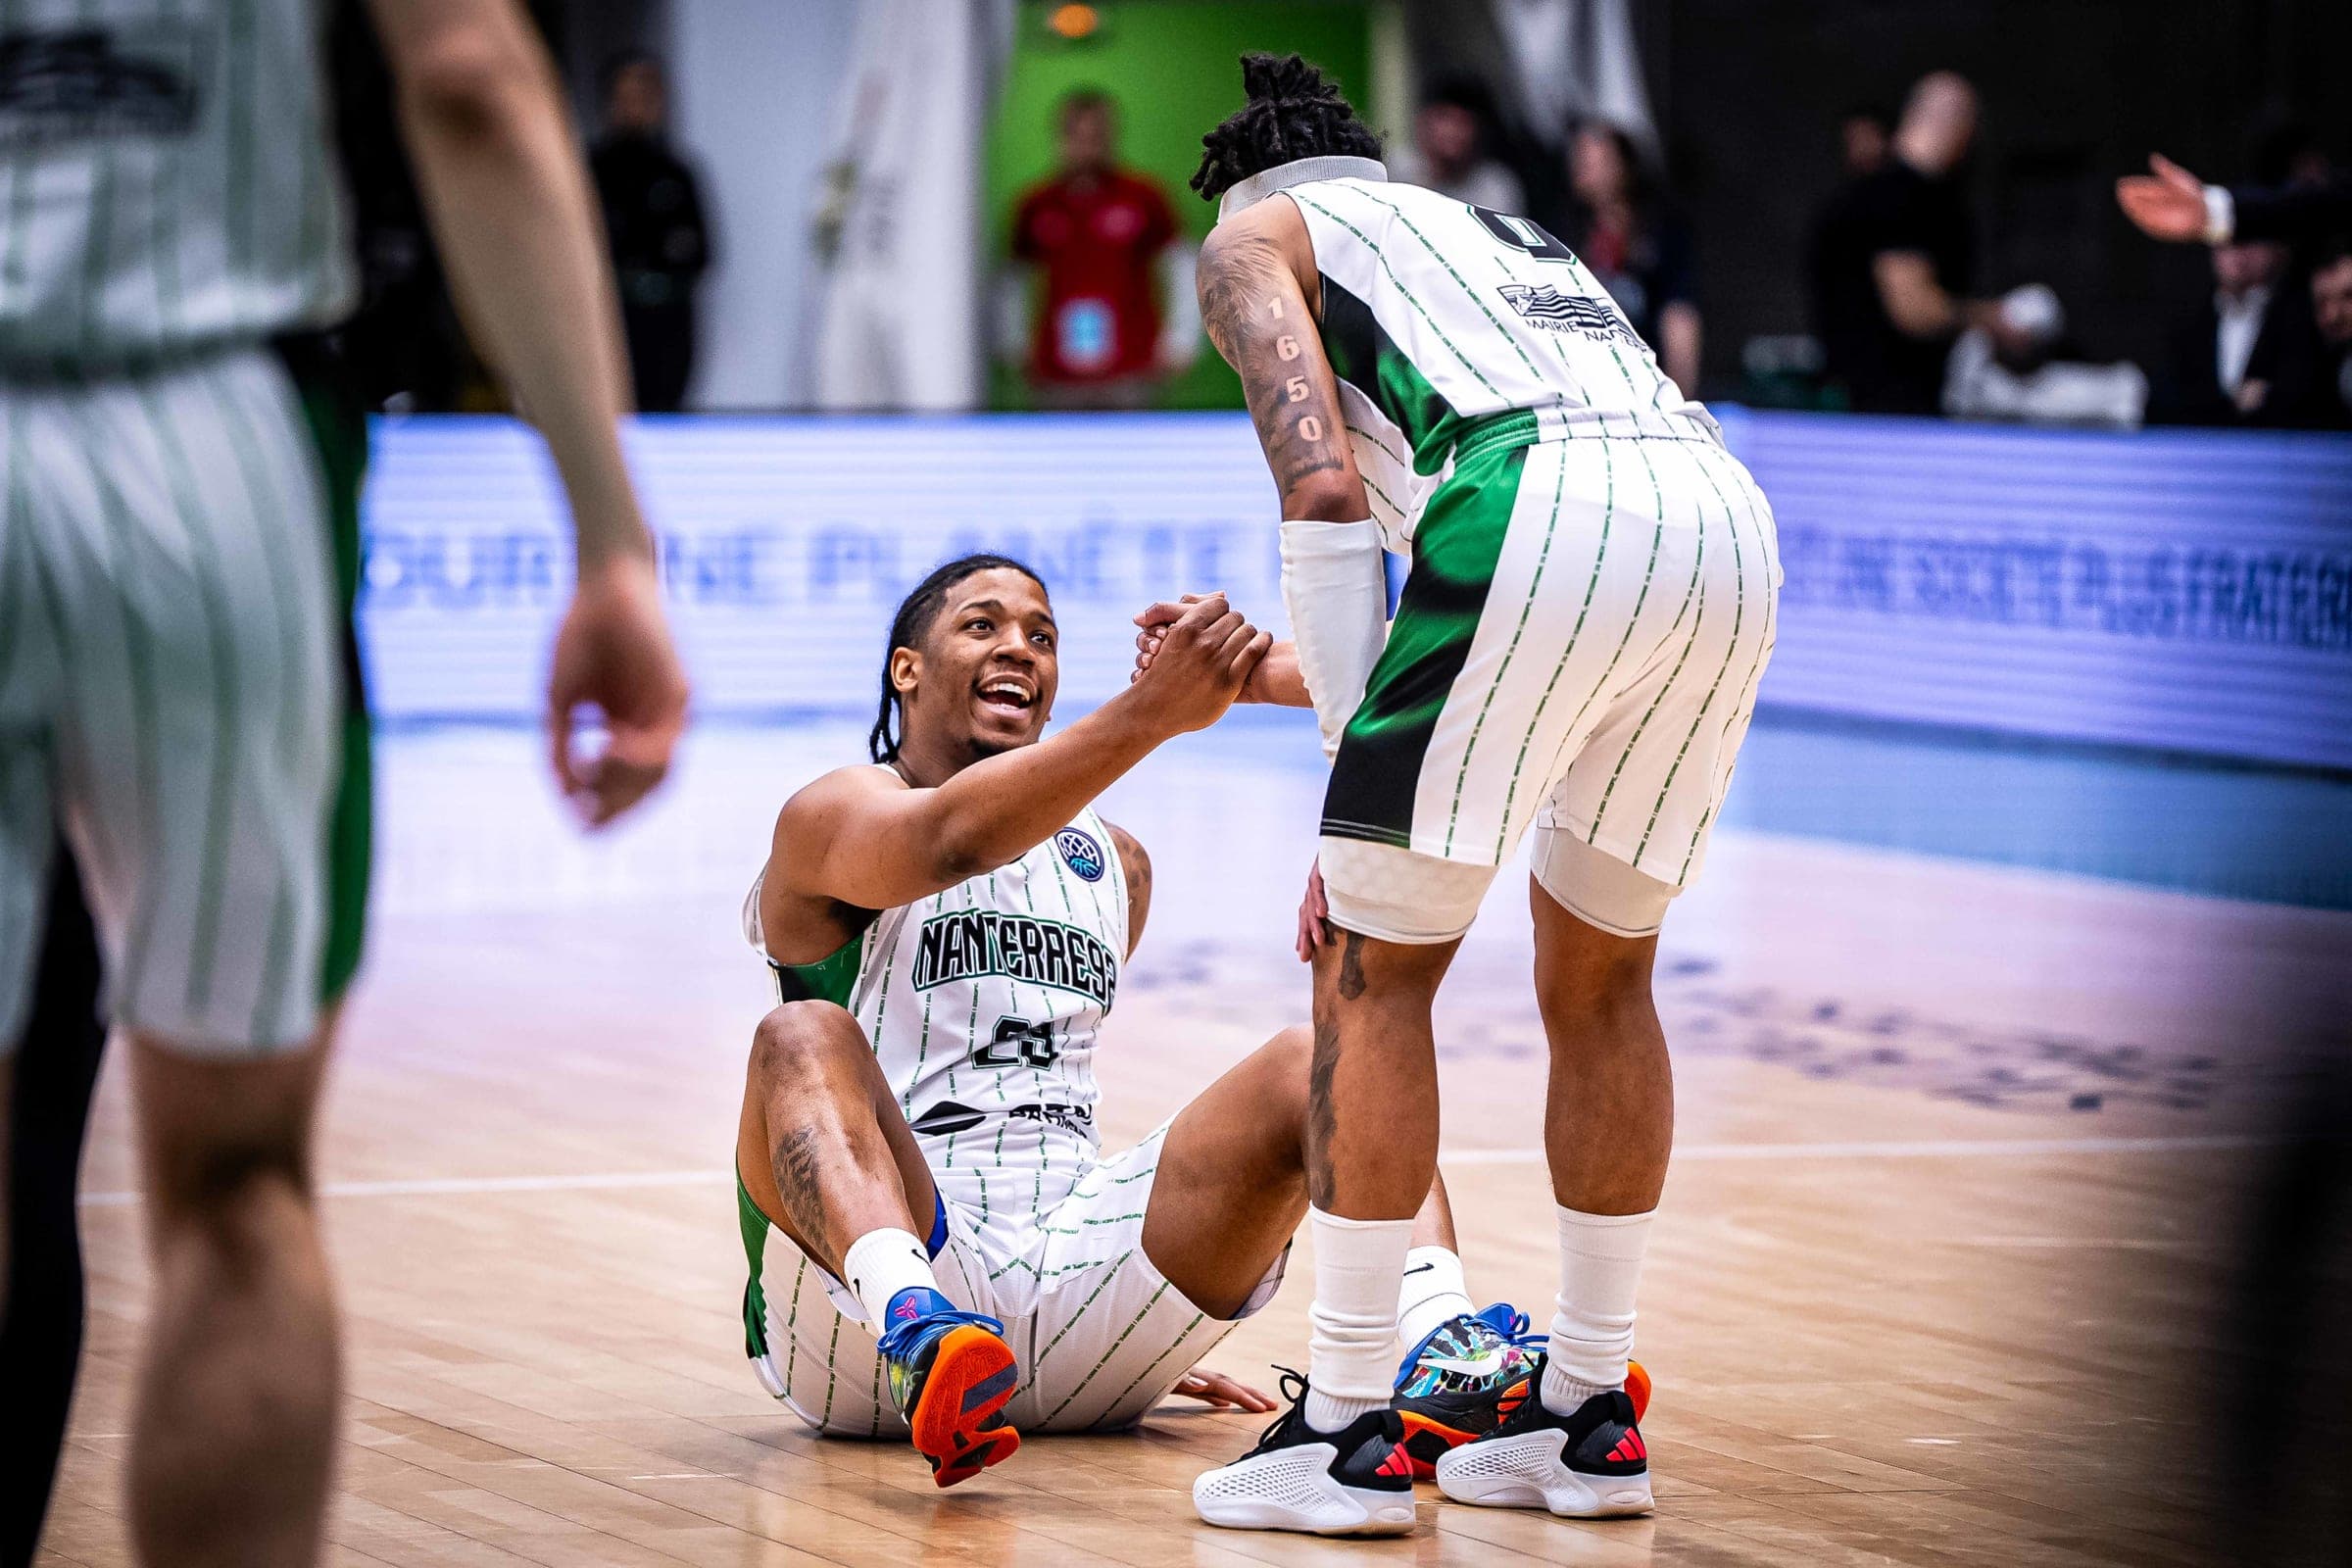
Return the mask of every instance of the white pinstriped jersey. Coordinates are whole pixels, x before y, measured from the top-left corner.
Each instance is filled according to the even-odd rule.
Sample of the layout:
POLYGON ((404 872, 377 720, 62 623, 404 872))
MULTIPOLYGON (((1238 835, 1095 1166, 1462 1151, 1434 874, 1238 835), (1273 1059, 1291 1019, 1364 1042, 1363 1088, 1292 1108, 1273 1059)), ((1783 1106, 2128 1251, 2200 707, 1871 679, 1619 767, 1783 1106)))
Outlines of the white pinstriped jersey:
MULTIPOLYGON (((882 912, 855 944, 821 964, 774 967, 781 997, 834 1000, 856 1014, 946 1197, 984 1222, 1037 1213, 1065 1198, 1099 1157, 1093 1055, 1119 984, 1128 938, 1127 888, 1112 839, 1092 808, 1017 860, 925 900, 882 912)), ((756 928, 757 887, 747 913, 747 933, 765 956, 756 928)))
POLYGON ((1490 212, 1411 184, 1349 178, 1304 182, 1284 189, 1306 222, 1322 282, 1322 340, 1339 381, 1351 445, 1390 549, 1407 554, 1412 532, 1459 438, 1500 416, 1531 415, 1536 437, 1718 434, 1703 406, 1683 396, 1592 273, 1565 246, 1527 220, 1490 212))
POLYGON ((106 367, 262 339, 287 328, 330 322, 348 304, 352 271, 344 207, 333 163, 322 75, 323 8, 312 0, 0 0, 0 373, 106 367))

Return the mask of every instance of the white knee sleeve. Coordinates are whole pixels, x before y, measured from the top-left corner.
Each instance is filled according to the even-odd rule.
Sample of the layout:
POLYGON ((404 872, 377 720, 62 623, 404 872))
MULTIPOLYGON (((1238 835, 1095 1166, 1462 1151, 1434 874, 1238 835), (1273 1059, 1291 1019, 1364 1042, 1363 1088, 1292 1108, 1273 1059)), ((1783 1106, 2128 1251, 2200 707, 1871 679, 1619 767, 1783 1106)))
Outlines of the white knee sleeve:
POLYGON ((1453 862, 1382 844, 1325 836, 1320 845, 1320 866, 1332 920, 1342 928, 1383 941, 1411 945, 1433 945, 1451 941, 1467 933, 1496 867, 1453 862))
POLYGON ((1660 931, 1668 906, 1680 888, 1642 872, 1578 838, 1565 827, 1539 821, 1534 831, 1530 869, 1539 885, 1573 915, 1605 933, 1631 939, 1652 935, 1660 931))

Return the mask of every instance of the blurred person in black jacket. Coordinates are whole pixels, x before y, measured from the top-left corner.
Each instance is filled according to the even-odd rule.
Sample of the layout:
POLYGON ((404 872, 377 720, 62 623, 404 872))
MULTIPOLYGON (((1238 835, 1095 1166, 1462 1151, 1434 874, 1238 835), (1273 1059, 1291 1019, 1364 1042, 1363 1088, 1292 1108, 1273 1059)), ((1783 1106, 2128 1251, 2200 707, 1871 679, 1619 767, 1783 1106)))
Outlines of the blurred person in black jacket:
POLYGON ((2319 365, 2307 387, 2307 399, 2295 412, 2294 423, 2331 429, 2352 429, 2352 235, 2338 237, 2320 250, 2310 280, 2310 296, 2320 349, 2319 365))
POLYGON ((1977 241, 1959 176, 1977 130, 1978 107, 1974 88, 1958 74, 1941 71, 1920 80, 1907 99, 1886 166, 1853 184, 1822 230, 1813 264, 1817 323, 1831 377, 1844 386, 1853 408, 1866 413, 1933 414, 1938 409, 1947 355, 1955 338, 1969 326, 1983 326, 1998 346, 2010 346, 2015 334, 2002 318, 1999 302, 1976 297, 1977 241))
POLYGON ((2307 296, 2291 270, 2289 249, 2276 241, 2236 242, 2212 249, 2215 291, 2184 317, 2168 336, 2167 357, 2155 379, 2150 411, 2151 423, 2270 426, 2292 422, 2309 400, 2309 384, 2317 373, 2318 340, 2307 296))
POLYGON ((694 291, 710 259, 710 237, 696 175, 668 142, 668 88, 662 61, 651 53, 635 52, 617 57, 605 72, 605 136, 594 146, 590 161, 612 251, 638 410, 654 414, 679 411, 691 379, 696 344, 694 291))

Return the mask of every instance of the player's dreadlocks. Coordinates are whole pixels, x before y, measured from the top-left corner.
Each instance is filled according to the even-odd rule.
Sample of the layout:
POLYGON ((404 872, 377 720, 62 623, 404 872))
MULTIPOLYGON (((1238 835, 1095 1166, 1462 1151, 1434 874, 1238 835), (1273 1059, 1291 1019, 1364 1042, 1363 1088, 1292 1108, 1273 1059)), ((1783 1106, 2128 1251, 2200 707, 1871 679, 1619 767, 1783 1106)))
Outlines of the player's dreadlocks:
POLYGON ((891 681, 890 658, 898 648, 920 648, 952 588, 972 575, 992 569, 1010 569, 1024 574, 1045 591, 1043 579, 1023 563, 1002 555, 975 552, 947 562, 934 568, 903 601, 892 621, 885 653, 878 716, 869 734, 869 755, 876 763, 888 763, 898 760, 904 737, 898 726, 904 700, 891 681))
POLYGON ((1283 57, 1251 52, 1241 59, 1248 104, 1203 136, 1204 156, 1190 184, 1204 199, 1215 201, 1232 185, 1273 167, 1305 158, 1324 156, 1381 157, 1380 139, 1358 119, 1337 85, 1316 67, 1296 54, 1283 57))

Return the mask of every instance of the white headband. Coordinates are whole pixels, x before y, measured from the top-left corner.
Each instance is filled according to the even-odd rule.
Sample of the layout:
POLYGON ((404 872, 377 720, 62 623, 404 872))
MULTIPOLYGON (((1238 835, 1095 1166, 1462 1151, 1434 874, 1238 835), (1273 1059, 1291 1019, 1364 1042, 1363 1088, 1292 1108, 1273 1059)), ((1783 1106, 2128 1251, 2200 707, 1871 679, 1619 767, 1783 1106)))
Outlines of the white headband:
POLYGON ((1331 155, 1299 159, 1268 169, 1229 186, 1219 200, 1219 221, 1235 215, 1279 190, 1305 182, 1345 178, 1359 178, 1385 181, 1390 177, 1384 164, 1377 160, 1353 156, 1331 155))

